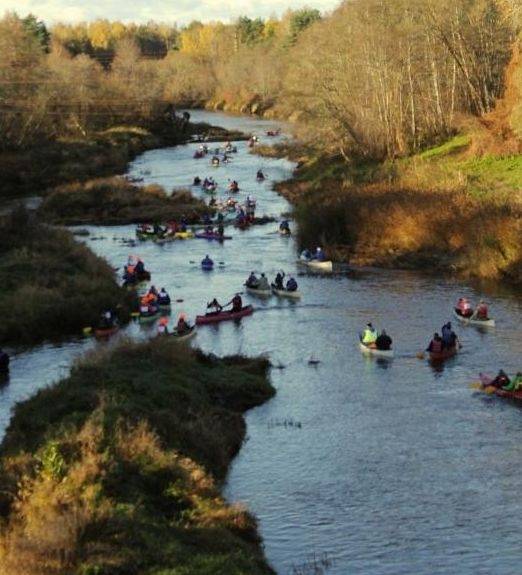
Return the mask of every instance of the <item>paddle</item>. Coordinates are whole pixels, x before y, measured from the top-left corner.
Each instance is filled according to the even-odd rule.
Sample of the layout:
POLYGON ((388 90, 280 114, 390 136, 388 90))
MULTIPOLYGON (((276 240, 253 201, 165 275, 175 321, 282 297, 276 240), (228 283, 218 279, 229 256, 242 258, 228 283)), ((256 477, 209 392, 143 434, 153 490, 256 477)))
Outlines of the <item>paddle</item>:
POLYGON ((82 331, 84 336, 88 336, 92 335, 93 331, 93 328, 91 327, 84 327, 82 331))

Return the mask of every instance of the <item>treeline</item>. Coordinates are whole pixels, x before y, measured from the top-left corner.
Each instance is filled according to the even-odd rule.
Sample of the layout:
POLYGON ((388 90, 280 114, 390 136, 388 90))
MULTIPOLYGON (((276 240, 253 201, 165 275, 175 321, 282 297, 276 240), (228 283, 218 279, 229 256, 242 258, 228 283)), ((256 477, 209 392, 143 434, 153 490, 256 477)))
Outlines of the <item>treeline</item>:
POLYGON ((30 145, 39 139, 92 130, 119 123, 145 124, 175 106, 211 105, 217 108, 296 117, 313 140, 347 157, 356 154, 375 158, 407 154, 450 135, 460 114, 482 115, 492 110, 503 89, 505 72, 520 23, 520 6, 517 0, 350 0, 326 17, 311 8, 287 13, 280 19, 261 20, 244 17, 231 24, 195 22, 184 28, 152 23, 139 26, 101 20, 89 24, 57 25, 48 32, 40 22, 7 15, 0 24, 0 146, 13 148, 30 145))

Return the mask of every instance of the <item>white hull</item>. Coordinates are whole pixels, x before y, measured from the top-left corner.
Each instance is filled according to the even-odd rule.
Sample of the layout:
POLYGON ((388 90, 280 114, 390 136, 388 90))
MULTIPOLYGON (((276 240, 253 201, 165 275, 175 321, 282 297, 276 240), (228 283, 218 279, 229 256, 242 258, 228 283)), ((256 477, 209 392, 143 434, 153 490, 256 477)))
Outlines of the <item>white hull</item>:
POLYGON ((388 358, 394 358, 394 350, 381 350, 370 348, 363 344, 364 343, 359 343, 360 349, 363 354, 370 355, 377 357, 388 358))
POLYGON ((286 298, 291 299, 299 299, 301 298, 301 294, 299 291, 295 291, 279 290, 274 287, 272 287, 272 292, 278 297, 286 298))
POLYGON ((297 262, 304 265, 313 270, 327 272, 333 272, 333 261, 327 261, 305 260, 302 259, 297 262))
POLYGON ((173 334, 172 334, 175 340, 179 342, 182 341, 186 341, 190 339, 195 336, 197 332, 197 328, 194 326, 189 332, 183 335, 178 335, 176 330, 173 334))
POLYGON ((495 327, 495 319, 483 320, 479 320, 475 319, 465 318, 461 316, 454 311, 454 315, 459 321, 465 325, 470 325, 482 327, 495 327))
POLYGON ((262 290, 256 289, 245 285, 247 293, 258 296, 263 297, 269 297, 273 294, 271 289, 266 290, 262 290))

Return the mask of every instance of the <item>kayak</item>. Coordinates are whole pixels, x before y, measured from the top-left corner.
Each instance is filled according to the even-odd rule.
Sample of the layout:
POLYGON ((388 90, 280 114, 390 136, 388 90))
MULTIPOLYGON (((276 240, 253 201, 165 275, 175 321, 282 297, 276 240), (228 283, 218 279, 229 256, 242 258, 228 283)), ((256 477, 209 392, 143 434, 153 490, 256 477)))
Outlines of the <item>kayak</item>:
POLYGON ((119 326, 115 326, 108 328, 96 328, 94 331, 94 336, 101 339, 110 337, 116 333, 119 329, 119 326))
POLYGON ((196 317, 196 325, 202 325, 214 323, 218 323, 223 321, 239 319, 245 316, 251 315, 254 311, 252 306, 245 306, 241 310, 236 312, 230 311, 225 311, 209 313, 205 315, 196 317))
POLYGON ((279 235, 284 236, 282 237, 287 237, 291 236, 291 231, 286 229, 279 229, 279 235))
POLYGON ((218 234, 203 233, 199 233, 194 236, 198 239, 216 240, 217 241, 230 240, 233 238, 230 236, 226 236, 224 235, 222 236, 218 234))
POLYGON ((389 358, 394 358, 394 352, 392 349, 388 350, 379 350, 375 348, 371 348, 361 342, 359 342, 360 349, 363 354, 371 355, 376 357, 389 358))
POLYGON ((460 315, 454 310, 454 314, 457 319, 465 325, 470 325, 484 327, 495 327, 495 320, 491 318, 487 320, 482 320, 470 318, 466 318, 460 315))
POLYGON ((165 313, 171 311, 171 304, 158 304, 158 307, 160 311, 165 313))
POLYGON ((273 283, 272 286, 272 292, 278 297, 293 299, 300 299, 302 294, 298 291, 289 291, 285 289, 281 290, 276 288, 276 287, 273 283))
POLYGON ((301 259, 297 262, 306 266, 311 269, 319 271, 329 272, 333 272, 333 265, 332 261, 328 261, 308 260, 301 259))
POLYGON ((430 361, 443 361, 450 358, 455 356, 458 352, 458 346, 449 349, 445 349, 440 352, 429 352, 430 361))
POLYGON ((270 288, 266 290, 259 289, 251 287, 245 284, 246 290, 248 293, 262 297, 269 297, 272 295, 272 291, 270 288))
POLYGON ((171 334, 174 339, 179 342, 188 340, 195 336, 197 332, 197 329, 195 325, 185 332, 180 334, 175 329, 171 334))
POLYGON ((202 261, 201 266, 204 271, 212 271, 214 267, 214 263, 203 263, 202 261))

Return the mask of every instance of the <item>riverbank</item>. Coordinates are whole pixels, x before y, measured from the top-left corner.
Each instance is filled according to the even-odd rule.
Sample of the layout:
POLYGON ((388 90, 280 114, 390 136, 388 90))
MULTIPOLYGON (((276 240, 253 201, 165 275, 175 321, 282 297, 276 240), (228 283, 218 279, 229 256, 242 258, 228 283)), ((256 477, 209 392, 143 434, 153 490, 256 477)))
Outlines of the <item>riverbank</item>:
POLYGON ((106 261, 97 256, 82 244, 76 242, 69 231, 49 227, 38 223, 23 210, 17 210, 1 220, 0 229, 0 280, 2 287, 0 294, 0 313, 2 320, 0 327, 0 343, 9 345, 38 343, 47 339, 54 339, 75 334, 81 335, 83 327, 96 325, 102 312, 107 309, 115 310, 122 323, 128 320, 134 297, 132 293, 118 286, 114 271, 106 261))
POLYGON ((288 154, 300 164, 293 179, 276 186, 276 190, 295 205, 295 215, 299 225, 299 241, 301 246, 322 245, 332 259, 354 264, 422 270, 438 273, 451 273, 463 278, 505 281, 522 286, 522 157, 519 153, 499 154, 476 150, 486 137, 484 129, 472 133, 464 131, 446 142, 415 155, 393 161, 377 162, 347 161, 342 157, 318 155, 312 150, 304 148, 289 150, 287 146, 272 151, 261 149, 261 154, 288 154))
POLYGON ((129 126, 118 126, 99 132, 87 134, 83 137, 73 138, 59 138, 54 141, 44 142, 39 146, 26 150, 0 153, 0 163, 2 167, 2 178, 0 182, 0 197, 7 198, 42 195, 57 186, 102 177, 106 177, 125 172, 129 162, 143 152, 152 149, 183 144, 195 138, 201 137, 209 141, 221 141, 229 139, 244 139, 246 135, 205 124, 194 123, 185 125, 162 124, 148 128, 129 126))
POLYGON ((243 412, 268 400, 275 392, 268 380, 268 361, 237 357, 217 359, 164 338, 143 344, 124 343, 115 350, 93 353, 74 367, 69 377, 17 407, 2 446, 0 510, 3 520, 0 530, 0 569, 5 575, 32 574, 138 573, 243 574, 259 575, 274 573, 264 560, 254 518, 238 505, 227 505, 219 491, 228 468, 246 436, 243 412))
POLYGON ((158 222, 177 221, 183 216, 191 223, 199 222, 202 217, 211 211, 202 200, 196 198, 188 191, 177 191, 168 196, 164 188, 158 185, 138 186, 120 177, 99 178, 85 182, 78 182, 57 187, 45 197, 38 211, 38 216, 48 223, 67 225, 117 225, 158 222))

